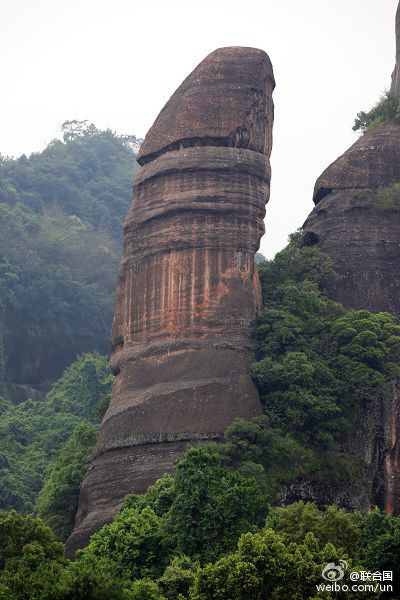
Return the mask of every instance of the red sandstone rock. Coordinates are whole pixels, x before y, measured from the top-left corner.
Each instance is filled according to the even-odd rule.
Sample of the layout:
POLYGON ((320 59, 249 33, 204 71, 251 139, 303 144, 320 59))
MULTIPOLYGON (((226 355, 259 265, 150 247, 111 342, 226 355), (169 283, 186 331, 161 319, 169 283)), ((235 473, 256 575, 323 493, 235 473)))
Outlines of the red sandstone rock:
MULTIPOLYGON (((326 170, 317 181, 315 198, 316 206, 304 224, 304 243, 309 244, 318 243, 319 247, 333 259, 334 267, 339 276, 330 295, 348 308, 367 309, 374 312, 386 311, 400 318, 400 207, 383 208, 384 198, 394 193, 391 184, 400 181, 400 125, 394 121, 382 125, 362 137, 341 157, 326 170)), ((379 404, 366 400, 364 417, 353 437, 350 450, 363 461, 365 467, 363 475, 358 482, 344 489, 330 490, 329 498, 325 495, 324 502, 341 502, 350 508, 366 509, 373 503, 393 514, 400 514, 400 380, 393 382, 391 396, 379 404)))
POLYGON ((261 303, 261 293, 254 259, 264 227, 265 206, 269 195, 270 170, 268 157, 271 149, 273 109, 271 96, 274 84, 271 64, 266 54, 260 50, 234 47, 217 50, 207 57, 182 84, 161 112, 145 139, 138 160, 144 165, 135 182, 134 200, 125 222, 123 255, 116 285, 116 303, 112 337, 111 367, 116 375, 110 406, 103 420, 93 462, 82 486, 75 528, 67 543, 68 556, 87 543, 90 535, 114 516, 125 495, 130 492, 142 492, 165 472, 172 470, 174 460, 182 455, 187 444, 206 439, 220 439, 229 423, 236 417, 250 418, 261 413, 259 398, 249 373, 252 327, 261 303))
POLYGON ((188 146, 228 146, 249 149, 269 156, 272 148, 272 129, 273 113, 272 92, 275 86, 271 63, 265 52, 252 48, 228 47, 219 49, 207 56, 185 80, 166 104, 148 133, 139 151, 138 162, 142 165, 164 152, 188 146))

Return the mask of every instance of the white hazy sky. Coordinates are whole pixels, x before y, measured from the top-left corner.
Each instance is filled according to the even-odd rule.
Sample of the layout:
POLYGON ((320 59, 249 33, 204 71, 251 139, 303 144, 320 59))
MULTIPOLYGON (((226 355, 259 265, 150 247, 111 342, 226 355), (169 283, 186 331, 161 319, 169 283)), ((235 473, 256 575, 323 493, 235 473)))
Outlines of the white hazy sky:
POLYGON ((14 0, 0 0, 0 61, 1 65, 0 124, 0 152, 4 155, 19 155, 41 150, 52 139, 59 136, 59 125, 67 119, 88 119, 101 128, 111 128, 119 133, 133 133, 142 138, 167 100, 181 82, 208 53, 219 47, 233 45, 254 46, 267 51, 273 63, 277 87, 274 94, 275 116, 271 198, 267 207, 266 230, 260 249, 268 258, 284 246, 289 233, 301 225, 312 208, 312 191, 316 179, 323 169, 347 148, 357 137, 351 128, 357 111, 370 108, 389 84, 395 56, 394 20, 397 0, 14 0))

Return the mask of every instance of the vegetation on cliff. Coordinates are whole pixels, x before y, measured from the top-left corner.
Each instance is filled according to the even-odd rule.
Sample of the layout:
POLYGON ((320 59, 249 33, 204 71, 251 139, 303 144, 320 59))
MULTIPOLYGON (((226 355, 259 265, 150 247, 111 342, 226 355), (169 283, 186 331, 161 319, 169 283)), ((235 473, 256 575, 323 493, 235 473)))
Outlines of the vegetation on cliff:
POLYGON ((264 298, 264 307, 261 313, 256 331, 259 360, 251 367, 259 390, 265 413, 276 436, 290 435, 298 445, 302 458, 300 475, 305 472, 314 478, 331 482, 353 476, 359 467, 356 458, 342 452, 348 438, 353 435, 357 423, 371 403, 380 401, 388 391, 388 383, 399 371, 400 347, 400 328, 394 317, 386 313, 373 313, 363 310, 347 310, 327 297, 335 277, 329 258, 316 247, 301 247, 301 235, 295 234, 288 246, 271 261, 262 264, 259 268, 264 298))
MULTIPOLYGON (((330 597, 328 591, 319 597, 315 587, 327 562, 347 559, 352 569, 393 570, 399 576, 400 520, 377 511, 350 514, 334 506, 322 511, 312 504, 295 503, 285 508, 273 507, 281 488, 302 475, 330 483, 354 476, 361 465, 352 456, 341 451, 365 408, 386 394, 388 380, 399 371, 400 329, 391 315, 347 310, 329 299, 329 290, 335 277, 330 260, 315 247, 302 247, 298 233, 276 258, 258 265, 265 303, 254 334, 258 357, 252 368, 266 414, 249 422, 238 419, 229 426, 221 443, 200 444, 178 462, 175 474, 162 477, 144 496, 129 495, 114 521, 95 534, 75 563, 64 560, 62 543, 73 527, 80 485, 87 468, 102 414, 107 406, 112 378, 106 359, 93 353, 79 356, 43 400, 15 403, 0 397, 0 599, 165 600, 238 600, 244 597, 281 599, 330 597)), ((14 160, 2 159, 0 166, 0 318, 4 349, 0 377, 52 377, 68 357, 72 362, 78 349, 103 348, 111 321, 113 287, 123 218, 130 200, 131 170, 135 139, 102 132, 88 123, 66 122, 63 141, 54 141, 43 153, 14 160)), ((397 186, 389 193, 389 202, 397 202, 397 186)), ((353 597, 368 598, 368 593, 358 593, 353 597)))
POLYGON ((399 118, 400 115, 399 110, 399 99, 398 95, 390 91, 386 91, 380 98, 378 102, 368 111, 360 111, 357 115, 353 128, 354 131, 360 131, 364 133, 371 130, 377 126, 388 121, 399 118))
POLYGON ((98 427, 84 420, 76 426, 64 447, 62 449, 59 456, 54 462, 49 472, 50 473, 36 499, 34 510, 35 515, 41 517, 44 521, 53 530, 58 540, 66 540, 72 530, 78 505, 80 487, 84 477, 90 465, 91 451, 94 447, 98 434, 98 427))
POLYGON ((398 211, 400 210, 400 183, 396 182, 390 187, 382 187, 377 190, 367 189, 360 189, 353 192, 353 198, 357 199, 366 200, 367 204, 368 205, 379 210, 385 211, 389 211, 393 210, 398 211))
POLYGON ((131 201, 134 155, 138 142, 134 136, 118 136, 109 130, 102 132, 87 122, 70 121, 63 124, 64 139, 52 141, 44 151, 15 159, 0 157, 0 387, 12 398, 12 388, 3 381, 41 386, 54 381, 79 353, 90 351, 108 352, 108 341, 112 318, 115 277, 119 260, 123 219, 131 201))
MULTIPOLYGON (((318 593, 315 586, 323 582, 321 573, 327 563, 345 559, 352 570, 393 570, 395 579, 400 576, 399 554, 400 520, 377 511, 349 513, 334 506, 319 510, 314 504, 298 502, 281 509, 272 505, 281 486, 304 474, 330 481, 346 476, 359 466, 354 461, 338 460, 338 451, 366 403, 373 402, 386 391, 386 380, 398 371, 399 329, 391 315, 345 310, 327 297, 334 275, 329 259, 314 247, 302 247, 299 234, 294 236, 286 249, 260 266, 265 305, 255 333, 259 360, 252 366, 266 414, 249 422, 237 418, 226 431, 222 443, 201 444, 189 450, 177 465, 175 475, 165 475, 142 496, 128 495, 116 519, 96 533, 74 563, 65 560, 54 533, 39 519, 0 509, 0 599, 171 600, 239 600, 244 597, 286 600, 289 594, 298 600, 331 597, 329 592, 318 593)), ((62 541, 71 532, 79 488, 96 435, 96 426, 109 398, 111 376, 105 358, 85 354, 74 363, 42 402, 28 402, 16 407, 2 400, 1 492, 2 506, 40 515, 62 541)), ((370 592, 346 592, 346 598, 371 598, 370 592)))

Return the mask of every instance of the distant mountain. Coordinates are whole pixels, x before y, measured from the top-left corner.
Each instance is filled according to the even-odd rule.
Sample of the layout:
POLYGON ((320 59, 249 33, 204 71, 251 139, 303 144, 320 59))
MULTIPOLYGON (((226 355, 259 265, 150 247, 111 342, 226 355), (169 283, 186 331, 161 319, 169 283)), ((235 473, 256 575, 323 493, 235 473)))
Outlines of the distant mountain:
POLYGON ((80 353, 90 351, 108 352, 108 343, 113 311, 114 281, 119 261, 123 221, 131 201, 133 175, 138 167, 134 157, 141 141, 134 136, 119 136, 110 130, 102 131, 86 121, 66 121, 62 126, 63 140, 53 140, 44 151, 15 159, 0 157, 0 393, 17 402, 46 389, 80 353))

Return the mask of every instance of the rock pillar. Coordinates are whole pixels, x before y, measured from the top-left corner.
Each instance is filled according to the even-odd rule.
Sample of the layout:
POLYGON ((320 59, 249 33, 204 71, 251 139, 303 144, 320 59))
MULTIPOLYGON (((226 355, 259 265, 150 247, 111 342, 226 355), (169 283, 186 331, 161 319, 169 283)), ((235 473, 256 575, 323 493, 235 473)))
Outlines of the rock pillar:
POLYGON ((261 304, 261 290, 253 258, 264 230, 265 205, 269 196, 273 112, 272 95, 274 80, 270 60, 263 51, 250 48, 232 47, 215 50, 187 78, 168 101, 145 138, 138 156, 142 168, 135 181, 133 202, 125 221, 123 254, 116 286, 116 303, 112 337, 111 367, 116 376, 110 405, 104 417, 92 464, 82 485, 75 529, 66 545, 69 556, 88 542, 89 536, 114 516, 125 495, 131 492, 142 493, 158 478, 173 468, 174 460, 181 456, 188 444, 201 440, 220 439, 229 423, 236 417, 251 418, 262 413, 259 398, 249 372, 252 327, 261 304))

